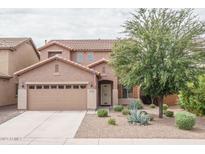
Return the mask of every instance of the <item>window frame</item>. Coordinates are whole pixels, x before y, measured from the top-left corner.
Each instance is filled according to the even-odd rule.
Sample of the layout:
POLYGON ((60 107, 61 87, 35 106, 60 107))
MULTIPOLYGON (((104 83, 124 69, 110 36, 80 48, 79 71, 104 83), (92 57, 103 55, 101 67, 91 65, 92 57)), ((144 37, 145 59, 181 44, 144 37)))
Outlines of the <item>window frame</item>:
POLYGON ((94 53, 92 52, 88 52, 87 54, 87 58, 89 62, 95 61, 94 60, 94 53), (91 57, 90 58, 90 56, 91 56, 91 57))
POLYGON ((84 57, 82 52, 78 52, 77 54, 76 61, 79 63, 83 62, 84 57))
POLYGON ((50 58, 57 55, 62 55, 62 51, 48 51, 48 58, 50 58), (49 55, 52 54, 54 55, 49 55))

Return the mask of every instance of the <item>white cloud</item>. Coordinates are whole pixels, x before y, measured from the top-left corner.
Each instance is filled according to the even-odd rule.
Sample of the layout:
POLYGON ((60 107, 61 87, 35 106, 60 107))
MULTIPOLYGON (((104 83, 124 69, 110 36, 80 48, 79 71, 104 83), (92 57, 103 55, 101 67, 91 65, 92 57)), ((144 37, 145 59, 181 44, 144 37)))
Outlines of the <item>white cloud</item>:
MULTIPOLYGON (((30 37, 32 37, 37 46, 41 46, 44 42, 44 40, 57 39, 81 39, 114 38, 123 36, 122 31, 123 30, 121 26, 130 16, 130 12, 134 9, 0 9, 0 36, 30 37)), ((201 19, 205 20, 205 9, 196 9, 196 12, 200 15, 201 19)))

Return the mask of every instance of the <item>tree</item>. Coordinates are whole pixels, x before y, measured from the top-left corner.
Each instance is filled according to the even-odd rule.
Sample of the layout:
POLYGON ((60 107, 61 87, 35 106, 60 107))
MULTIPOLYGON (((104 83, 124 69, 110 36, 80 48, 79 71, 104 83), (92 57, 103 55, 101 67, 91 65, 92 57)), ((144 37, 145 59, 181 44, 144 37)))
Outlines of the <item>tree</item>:
POLYGON ((193 82, 197 85, 197 76, 205 71, 204 70, 205 54, 203 46, 203 40, 201 37, 205 31, 205 26, 204 22, 200 21, 197 15, 195 14, 193 9, 137 9, 132 15, 132 19, 127 21, 123 26, 127 35, 127 38, 122 40, 117 41, 113 48, 113 51, 111 55, 111 64, 119 79, 122 84, 130 87, 136 85, 140 85, 141 89, 145 95, 149 95, 153 99, 157 99, 159 104, 159 117, 163 118, 163 111, 162 107, 163 103, 163 97, 169 95, 178 93, 182 89, 187 89, 187 82, 193 82))

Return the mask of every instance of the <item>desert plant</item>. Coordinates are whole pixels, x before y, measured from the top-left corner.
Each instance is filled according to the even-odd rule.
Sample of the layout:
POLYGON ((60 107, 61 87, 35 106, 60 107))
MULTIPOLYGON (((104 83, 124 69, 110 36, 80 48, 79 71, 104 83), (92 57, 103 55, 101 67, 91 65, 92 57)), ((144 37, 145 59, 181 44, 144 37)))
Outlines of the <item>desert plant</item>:
POLYGON ((193 114, 189 112, 179 112, 177 113, 176 114, 175 118, 176 126, 180 129, 191 130, 195 124, 196 122, 196 116, 193 114))
POLYGON ((141 102, 138 98, 137 100, 133 101, 129 104, 128 108, 131 110, 143 109, 143 107, 141 102))
POLYGON ((149 116, 150 121, 153 121, 154 119, 154 117, 150 115, 149 116))
POLYGON ((193 83, 189 83, 188 85, 188 89, 182 90, 178 96, 179 96, 179 102, 178 102, 181 107, 182 108, 199 116, 201 116, 205 115, 205 81, 205 75, 198 77, 198 81, 196 85, 193 83))
POLYGON ((167 104, 163 104, 163 111, 166 111, 169 107, 167 104))
POLYGON ((122 111, 124 107, 121 105, 116 105, 112 108, 114 108, 114 111, 119 112, 121 112, 122 111))
POLYGON ((125 115, 131 114, 130 113, 130 111, 129 110, 125 108, 125 109, 122 110, 122 114, 125 115))
POLYGON ((107 117, 108 115, 108 111, 105 109, 98 109, 97 112, 98 117, 107 117))
POLYGON ((143 111, 134 110, 130 111, 131 113, 131 114, 128 118, 128 122, 132 124, 136 124, 139 123, 141 125, 148 125, 150 120, 150 116, 146 113, 148 112, 143 111))
POLYGON ((116 125, 116 120, 113 118, 109 118, 108 120, 108 124, 112 125, 116 125))
POLYGON ((164 114, 168 117, 173 117, 174 116, 174 112, 172 111, 167 110, 167 111, 164 112, 164 114))
POLYGON ((151 108, 155 108, 156 107, 155 104, 153 104, 153 103, 148 106, 151 108))

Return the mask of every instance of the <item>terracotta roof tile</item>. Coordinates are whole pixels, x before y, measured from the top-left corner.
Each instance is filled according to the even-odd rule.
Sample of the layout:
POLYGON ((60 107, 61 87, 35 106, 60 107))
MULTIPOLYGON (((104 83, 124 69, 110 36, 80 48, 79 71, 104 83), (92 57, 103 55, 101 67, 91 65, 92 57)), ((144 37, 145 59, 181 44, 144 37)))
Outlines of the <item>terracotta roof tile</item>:
POLYGON ((0 38, 0 49, 3 48, 3 49, 6 48, 14 48, 25 41, 31 38, 0 38))
POLYGON ((102 39, 98 39, 94 40, 52 40, 48 42, 48 44, 53 42, 57 42, 65 46, 74 50, 83 51, 87 50, 87 51, 91 50, 98 51, 111 51, 113 44, 118 40, 114 40, 108 39, 110 40, 106 39, 108 40, 102 39))

